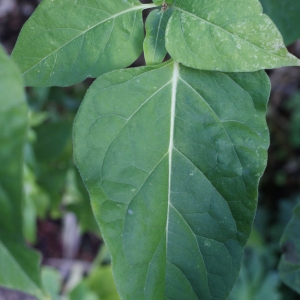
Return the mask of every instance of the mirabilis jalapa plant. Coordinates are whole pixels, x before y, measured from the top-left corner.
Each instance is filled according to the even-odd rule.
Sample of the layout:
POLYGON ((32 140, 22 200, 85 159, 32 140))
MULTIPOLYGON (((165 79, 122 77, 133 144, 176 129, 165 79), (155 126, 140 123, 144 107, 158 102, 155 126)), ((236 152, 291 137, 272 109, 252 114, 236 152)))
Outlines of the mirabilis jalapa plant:
POLYGON ((257 203, 257 186, 266 164, 269 139, 265 116, 270 87, 268 78, 262 69, 299 65, 299 60, 287 52, 280 34, 270 19, 264 14, 259 0, 195 0, 155 1, 151 4, 142 4, 137 0, 43 0, 22 30, 12 55, 21 68, 27 86, 67 86, 81 81, 88 77, 98 77, 89 89, 81 106, 74 124, 74 149, 76 162, 90 195, 93 209, 111 254, 116 285, 122 299, 227 299, 237 278, 244 247, 250 233, 257 203), (144 49, 147 66, 122 70, 137 59, 144 49), (146 21, 146 37, 144 37, 142 10, 153 8, 146 21), (171 59, 162 63, 168 52, 171 59))

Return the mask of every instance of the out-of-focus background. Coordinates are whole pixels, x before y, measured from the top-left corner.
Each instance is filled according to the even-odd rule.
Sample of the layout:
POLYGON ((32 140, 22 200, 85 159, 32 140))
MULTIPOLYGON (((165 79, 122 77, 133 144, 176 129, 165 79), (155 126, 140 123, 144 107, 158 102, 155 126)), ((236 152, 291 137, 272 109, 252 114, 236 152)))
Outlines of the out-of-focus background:
MULTIPOLYGON (((110 267, 110 257, 101 239, 101 234, 92 213, 88 196, 73 161, 72 146, 72 125, 74 117, 86 91, 93 80, 89 79, 84 82, 68 88, 27 88, 27 98, 30 108, 30 127, 28 131, 28 139, 25 149, 25 161, 24 172, 25 176, 24 233, 28 243, 42 253, 43 275, 44 282, 49 283, 53 292, 53 299, 58 299, 56 294, 68 295, 72 299, 118 299, 113 282, 110 267), (90 298, 81 298, 83 291, 88 292, 90 298), (81 279, 86 278, 83 285, 81 279)), ((279 244, 284 229, 291 218, 293 209, 300 200, 300 68, 292 67, 268 71, 272 85, 272 91, 268 109, 267 117, 271 138, 268 165, 259 187, 259 204, 254 229, 246 250, 240 277, 230 299, 235 300, 286 300, 300 299, 299 295, 280 281, 278 274, 278 265, 281 254, 287 250, 279 244)), ((36 0, 0 0, 0 41, 8 53, 12 51, 22 26, 32 13, 40 1, 36 0)), ((31 296, 0 289, 0 299, 33 299, 31 296)), ((300 39, 288 47, 290 52, 300 58, 300 39)), ((143 65, 143 56, 134 65, 143 65)))

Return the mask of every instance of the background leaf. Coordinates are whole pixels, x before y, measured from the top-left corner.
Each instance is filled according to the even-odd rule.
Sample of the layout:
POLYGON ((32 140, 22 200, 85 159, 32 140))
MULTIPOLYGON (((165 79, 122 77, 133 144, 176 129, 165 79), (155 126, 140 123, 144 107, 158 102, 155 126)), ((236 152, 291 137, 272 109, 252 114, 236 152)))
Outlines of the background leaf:
POLYGON ((205 1, 183 0, 177 0, 174 6, 174 12, 167 26, 166 43, 166 48, 173 59, 187 66, 204 70, 218 70, 228 72, 245 72, 284 66, 299 65, 299 60, 287 52, 281 36, 272 21, 267 16, 262 14, 262 7, 258 0, 239 1, 233 0, 222 1, 216 0, 205 1))
POLYGON ((0 48, 0 88, 1 92, 0 99, 0 143, 1 147, 0 154, 0 230, 0 267, 6 272, 0 272, 0 285, 5 287, 19 290, 36 296, 41 299, 45 299, 39 275, 38 267, 39 257, 36 253, 28 249, 25 245, 23 237, 22 218, 22 200, 23 196, 22 185, 23 163, 23 148, 27 131, 27 127, 28 117, 22 80, 19 71, 16 67, 0 48))
POLYGON ((80 0, 76 1, 70 0, 44 0, 23 27, 12 55, 15 60, 19 65, 24 76, 26 85, 35 86, 67 86, 81 81, 88 77, 96 77, 111 70, 128 66, 138 58, 142 51, 143 33, 142 10, 155 5, 142 5, 138 0, 124 1, 98 0, 80 0))
POLYGON ((120 298, 117 292, 112 271, 111 266, 102 266, 95 269, 91 272, 86 280, 87 285, 94 293, 98 295, 99 299, 104 300, 120 300, 120 298))
POLYGON ((265 265, 268 260, 267 255, 271 255, 268 253, 264 253, 258 249, 248 247, 246 249, 240 274, 236 284, 231 294, 230 295, 229 300, 263 300, 268 299, 277 300, 281 300, 282 298, 279 292, 280 281, 278 276, 275 272, 269 271, 265 265))
POLYGON ((72 300, 83 300, 81 299, 90 300, 99 300, 99 299, 95 293, 90 290, 86 283, 82 281, 72 290, 69 296, 69 299, 72 300))
POLYGON ((299 231, 300 225, 300 203, 298 203, 294 210, 293 216, 291 220, 287 226, 280 242, 283 252, 282 258, 281 258, 279 266, 279 272, 281 280, 291 288, 298 292, 300 295, 300 235, 299 231))
POLYGON ((226 299, 238 276, 244 246, 249 236, 256 207, 258 181, 265 167, 269 139, 265 119, 266 106, 270 85, 264 72, 237 74, 201 71, 180 66, 176 63, 170 62, 159 66, 117 71, 102 76, 95 81, 86 96, 75 121, 74 133, 75 157, 82 176, 89 190, 95 215, 102 228, 102 233, 111 253, 114 273, 118 290, 123 299, 226 299))
POLYGON ((283 36, 285 44, 288 45, 300 38, 299 16, 300 14, 300 2, 292 0, 260 0, 263 6, 264 11, 274 22, 280 31, 283 36))
POLYGON ((59 300, 61 299, 59 295, 61 287, 61 284, 62 280, 61 275, 56 269, 48 267, 44 267, 42 270, 42 278, 43 284, 46 290, 47 290, 51 297, 51 300, 59 300))

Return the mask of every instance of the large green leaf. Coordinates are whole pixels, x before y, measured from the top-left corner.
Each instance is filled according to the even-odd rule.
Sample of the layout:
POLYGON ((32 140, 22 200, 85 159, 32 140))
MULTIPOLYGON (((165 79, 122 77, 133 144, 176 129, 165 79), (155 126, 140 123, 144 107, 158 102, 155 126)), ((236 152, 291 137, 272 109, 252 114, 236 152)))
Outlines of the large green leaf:
POLYGON ((143 33, 142 10, 155 5, 143 5, 137 0, 123 1, 101 0, 44 0, 35 11, 23 28, 13 52, 13 57, 19 64, 27 85, 36 86, 46 86, 50 85, 67 86, 81 81, 88 77, 96 77, 109 71, 130 65, 142 53, 143 33))
POLYGON ((224 1, 214 0, 205 0, 201 1, 187 0, 177 0, 174 5, 174 12, 168 24, 166 34, 166 47, 171 56, 177 61, 182 63, 187 66, 205 70, 218 70, 228 72, 244 72, 270 68, 274 68, 283 66, 300 65, 299 60, 287 52, 281 36, 276 27, 267 15, 262 14, 262 7, 258 0, 228 0, 224 1))
POLYGON ((115 71, 104 75, 97 79, 89 90, 75 120, 74 137, 75 157, 82 176, 89 190, 94 211, 111 254, 117 287, 122 299, 226 299, 238 275, 244 246, 249 236, 256 206, 258 181, 265 167, 269 139, 265 119, 265 115, 270 86, 266 75, 262 71, 254 73, 228 74, 191 69, 172 62, 157 66, 115 71))
POLYGON ((292 43, 300 37, 299 14, 300 16, 300 2, 293 0, 260 0, 263 6, 265 13, 269 15, 269 16, 274 22, 277 26, 282 34, 286 45, 288 45, 292 43))
POLYGON ((291 220, 287 226, 283 235, 280 243, 283 250, 283 254, 279 266, 279 271, 280 277, 284 283, 294 290, 300 294, 300 235, 299 231, 300 225, 300 203, 295 207, 293 216, 291 220))
POLYGON ((44 299, 38 269, 38 264, 39 258, 37 254, 26 247, 23 239, 22 230, 22 198, 23 150, 23 146, 27 131, 27 109, 24 92, 22 87, 23 83, 19 71, 4 53, 0 47, 0 88, 1 92, 0 99, 0 166, 1 164, 0 173, 0 264, 1 268, 0 277, 0 285, 8 288, 17 289, 44 299))
POLYGON ((168 9, 165 11, 156 9, 151 12, 148 17, 146 21, 146 36, 144 42, 144 53, 145 59, 147 64, 154 64, 161 63, 165 57, 167 53, 165 46, 165 34, 167 23, 169 19, 172 14, 172 9, 168 9))

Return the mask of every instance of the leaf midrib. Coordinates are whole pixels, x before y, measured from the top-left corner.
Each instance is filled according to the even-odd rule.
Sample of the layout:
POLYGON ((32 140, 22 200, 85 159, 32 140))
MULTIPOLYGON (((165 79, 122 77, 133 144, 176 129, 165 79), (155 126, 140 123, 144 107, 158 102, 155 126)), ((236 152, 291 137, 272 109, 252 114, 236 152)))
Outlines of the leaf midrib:
POLYGON ((178 63, 174 61, 173 71, 172 82, 171 108, 170 119, 170 138, 168 151, 169 157, 169 168, 168 189, 168 200, 167 209, 166 230, 166 251, 167 253, 168 238, 168 234, 169 218, 171 201, 171 197, 172 167, 172 155, 174 147, 174 131, 175 123, 176 103, 177 91, 179 76, 179 63, 178 63))
POLYGON ((96 27, 110 20, 115 19, 120 16, 133 11, 140 10, 157 7, 155 4, 142 4, 144 5, 134 6, 134 7, 123 11, 113 15, 105 19, 89 28, 83 31, 79 34, 52 52, 47 55, 42 59, 22 74, 23 76, 45 60, 50 56, 57 52, 64 47, 79 37, 85 34, 96 27))

